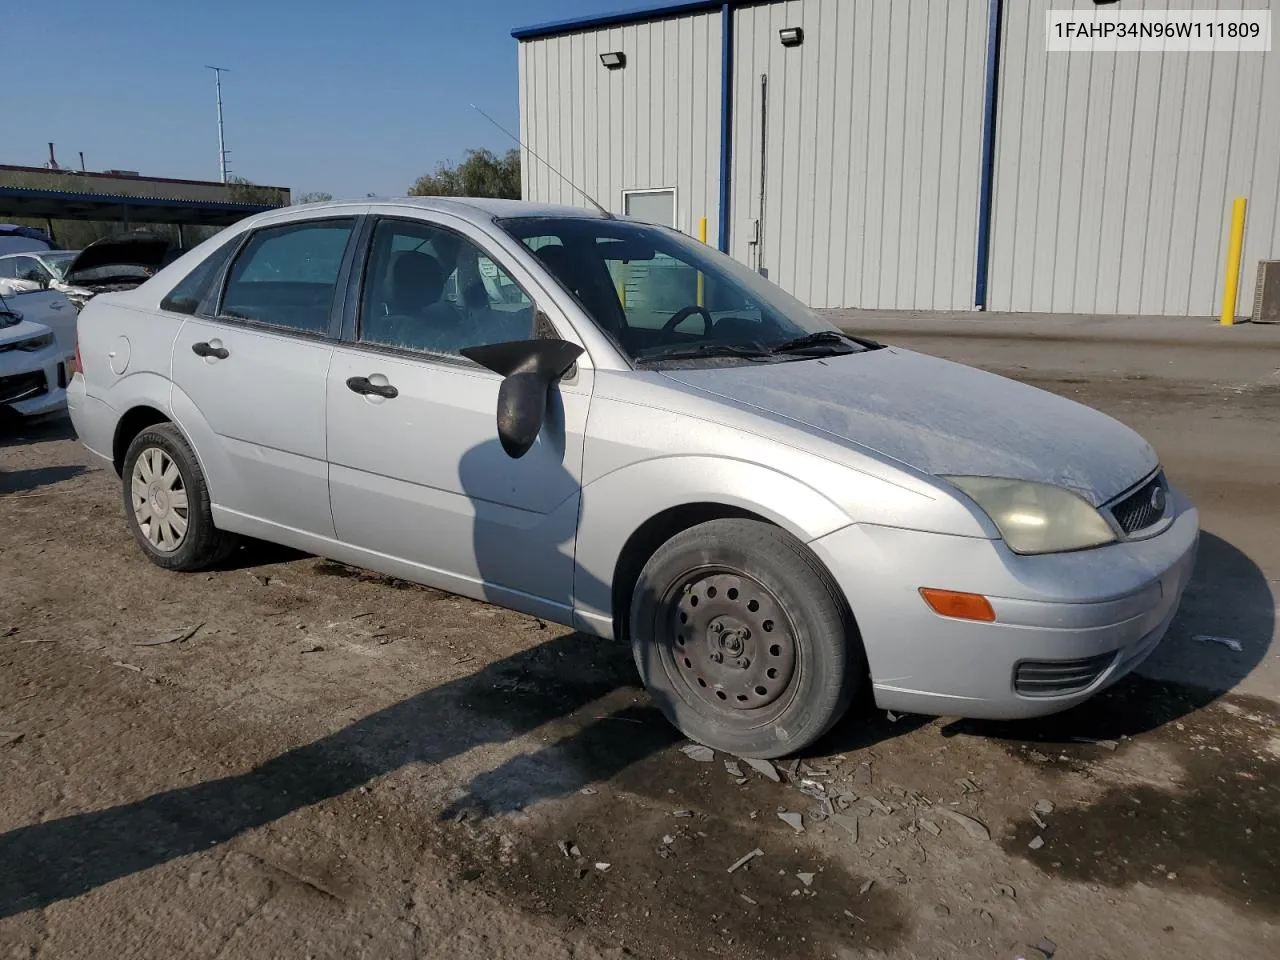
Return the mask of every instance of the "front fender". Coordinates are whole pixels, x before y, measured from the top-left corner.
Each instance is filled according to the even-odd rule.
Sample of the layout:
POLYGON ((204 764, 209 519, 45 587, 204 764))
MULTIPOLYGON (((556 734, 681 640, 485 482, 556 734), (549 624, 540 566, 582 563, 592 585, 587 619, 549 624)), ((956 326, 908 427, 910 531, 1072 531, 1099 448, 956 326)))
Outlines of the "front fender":
POLYGON ((622 552, 630 536, 647 521, 668 510, 686 505, 712 503, 745 510, 764 517, 806 543, 849 525, 853 518, 816 489, 782 472, 757 463, 724 457, 686 455, 653 458, 618 469, 583 486, 576 554, 575 585, 575 608, 586 629, 609 636, 612 632, 612 578, 622 552))

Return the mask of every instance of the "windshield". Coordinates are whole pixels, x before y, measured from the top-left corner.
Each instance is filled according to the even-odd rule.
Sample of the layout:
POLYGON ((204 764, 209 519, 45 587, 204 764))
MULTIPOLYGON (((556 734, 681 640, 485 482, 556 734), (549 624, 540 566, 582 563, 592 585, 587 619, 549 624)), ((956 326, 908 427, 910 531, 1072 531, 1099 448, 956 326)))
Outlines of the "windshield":
POLYGON ((743 362, 765 358, 783 359, 773 351, 797 347, 847 353, 860 348, 801 302, 726 255, 670 229, 632 222, 581 218, 538 217, 502 220, 500 225, 532 250, 561 284, 574 295, 595 322, 633 362, 642 363, 668 358, 731 357, 743 362), (815 335, 820 344, 797 342, 815 335))
POLYGON ((40 259, 51 272, 60 280, 64 279, 68 268, 77 255, 79 251, 67 251, 41 254, 40 259))

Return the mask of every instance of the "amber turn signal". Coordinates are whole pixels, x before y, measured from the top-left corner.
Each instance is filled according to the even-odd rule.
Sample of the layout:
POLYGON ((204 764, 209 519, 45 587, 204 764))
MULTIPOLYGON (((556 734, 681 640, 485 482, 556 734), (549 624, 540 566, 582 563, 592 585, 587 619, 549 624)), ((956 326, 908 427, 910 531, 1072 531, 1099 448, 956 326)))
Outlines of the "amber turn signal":
POLYGON ((919 592, 929 607, 942 616, 953 618, 984 622, 994 622, 996 618, 995 613, 988 599, 983 595, 922 587, 919 592))

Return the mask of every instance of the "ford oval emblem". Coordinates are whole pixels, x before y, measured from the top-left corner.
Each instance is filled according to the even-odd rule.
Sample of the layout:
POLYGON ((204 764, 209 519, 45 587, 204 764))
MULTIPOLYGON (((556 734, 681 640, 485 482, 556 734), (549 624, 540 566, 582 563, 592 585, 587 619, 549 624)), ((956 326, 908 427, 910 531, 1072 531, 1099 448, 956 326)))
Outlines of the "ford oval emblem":
POLYGON ((1150 501, 1150 505, 1153 511, 1160 515, 1164 514, 1166 508, 1167 502, 1166 492, 1162 486, 1157 486, 1151 491, 1150 501))

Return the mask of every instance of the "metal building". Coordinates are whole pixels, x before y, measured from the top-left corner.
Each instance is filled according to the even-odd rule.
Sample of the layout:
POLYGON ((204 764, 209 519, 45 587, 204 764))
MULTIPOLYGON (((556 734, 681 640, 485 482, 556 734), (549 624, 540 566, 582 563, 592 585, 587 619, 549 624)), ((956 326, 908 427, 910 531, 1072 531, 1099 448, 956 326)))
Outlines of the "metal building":
MULTIPOLYGON (((1248 314, 1258 261, 1280 257, 1280 53, 1046 53, 1045 14, 1051 8, 1094 9, 1091 0, 686 0, 659 8, 518 28, 522 140, 571 181, 612 210, 664 222, 694 236, 706 217, 708 241, 761 271, 812 306, 928 310, 980 309, 1180 315, 1215 315, 1222 291, 1231 200, 1244 195, 1249 201, 1239 312, 1248 314)), ((573 189, 526 152, 523 189, 529 200, 583 204, 573 189)), ((1119 9, 1271 9, 1275 0, 1120 0, 1119 9)))

